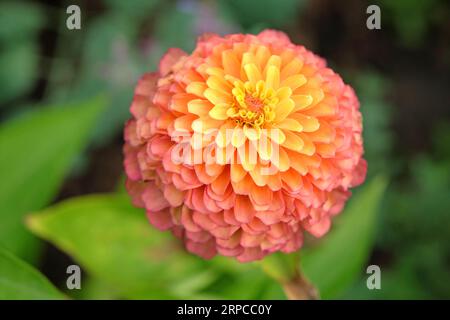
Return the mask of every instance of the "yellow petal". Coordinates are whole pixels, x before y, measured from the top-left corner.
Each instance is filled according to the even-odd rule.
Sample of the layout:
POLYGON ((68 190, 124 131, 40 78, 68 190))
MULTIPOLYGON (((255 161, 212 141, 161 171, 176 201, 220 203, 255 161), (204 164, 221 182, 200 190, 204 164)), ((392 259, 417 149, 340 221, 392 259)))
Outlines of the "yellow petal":
POLYGON ((297 58, 295 58, 282 68, 281 74, 281 78, 284 79, 288 77, 299 73, 301 70, 303 66, 303 61, 297 58))
POLYGON ((271 65, 275 67, 279 70, 280 70, 281 63, 281 59, 280 57, 276 55, 272 55, 267 62, 266 66, 264 70, 264 75, 268 76, 267 75, 267 73, 271 65))
POLYGON ((313 100, 308 108, 308 109, 313 106, 317 104, 325 98, 325 95, 322 89, 312 88, 310 88, 306 86, 303 86, 297 90, 296 93, 297 94, 302 95, 306 95, 311 96, 313 100))
POLYGON ((271 140, 272 141, 277 144, 280 145, 285 141, 286 137, 283 131, 278 128, 270 128, 265 131, 265 135, 269 137, 271 140))
POLYGON ((245 142, 246 141, 246 137, 242 129, 238 128, 237 128, 233 131, 232 135, 231 140, 232 145, 237 148, 241 147, 245 142))
POLYGON ((232 103, 232 98, 230 94, 226 94, 223 92, 209 88, 204 91, 204 95, 209 101, 215 105, 222 103, 232 103))
POLYGON ((262 134, 260 139, 258 141, 258 146, 257 144, 258 152, 258 153, 261 159, 266 161, 271 159, 273 148, 273 143, 267 136, 262 134))
POLYGON ((253 53, 251 52, 245 52, 244 54, 243 52, 241 64, 242 69, 248 64, 255 64, 256 62, 256 60, 253 53))
POLYGON ((285 99, 277 104, 275 108, 275 112, 276 114, 274 122, 279 122, 283 120, 291 113, 295 106, 294 101, 290 99, 285 99))
POLYGON ((285 119, 278 123, 277 126, 278 128, 288 130, 297 132, 301 132, 303 130, 303 126, 296 120, 291 118, 285 118, 285 119))
POLYGON ((248 79, 252 84, 256 84, 258 81, 262 79, 261 73, 256 65, 256 64, 251 63, 253 64, 246 64, 244 67, 244 69, 246 73, 248 79))
POLYGON ((265 66, 270 56, 270 52, 268 48, 265 46, 259 46, 256 52, 255 57, 256 61, 261 69, 265 66))
POLYGON ((322 102, 311 108, 305 111, 308 115, 320 117, 325 117, 334 115, 336 112, 336 108, 335 108, 330 105, 323 102, 322 102))
POLYGON ((211 76, 225 77, 224 76, 225 74, 223 69, 218 67, 210 67, 206 69, 206 73, 211 76))
POLYGON ((296 74, 285 79, 281 82, 281 86, 287 86, 289 87, 294 91, 298 88, 305 84, 307 81, 306 77, 304 75, 300 74, 296 74))
POLYGON ((279 68, 276 67, 272 65, 268 67, 266 75, 266 88, 268 89, 272 88, 276 90, 277 89, 278 89, 280 78, 279 72, 279 68))
POLYGON ((186 88, 186 92, 192 94, 196 95, 199 97, 203 97, 203 92, 207 89, 207 85, 203 82, 191 82, 186 88))
POLYGON ((295 112, 304 109, 308 107, 312 104, 313 100, 313 97, 309 95, 294 95, 290 98, 294 101, 295 105, 293 112, 295 112))
POLYGON ((217 120, 209 118, 200 118, 193 121, 191 126, 193 131, 195 132, 204 133, 209 130, 218 128, 222 123, 222 121, 217 120))
POLYGON ((295 151, 299 151, 303 149, 304 144, 303 140, 297 134, 290 131, 284 131, 286 138, 282 146, 295 151))
POLYGON ((277 166, 279 170, 279 171, 283 172, 288 170, 290 167, 290 160, 288 156, 288 155, 284 149, 285 148, 278 148, 278 158, 277 160, 273 162, 275 166, 277 166))
POLYGON ((230 164, 231 162, 234 157, 235 151, 236 149, 230 144, 225 147, 227 148, 219 148, 221 147, 216 148, 215 156, 215 160, 217 164, 223 165, 230 164))
POLYGON ((208 113, 211 118, 218 120, 224 120, 228 119, 227 110, 229 109, 229 105, 225 103, 221 103, 216 105, 215 105, 208 113))
POLYGON ((230 84, 222 78, 215 76, 210 76, 207 80, 206 85, 210 88, 220 92, 225 92, 223 93, 229 94, 232 88, 230 84))
POLYGON ((249 140, 254 141, 259 139, 261 135, 261 130, 260 128, 256 128, 248 127, 246 124, 243 129, 245 134, 245 135, 249 140))
POLYGON ((320 124, 317 118, 298 113, 294 113, 289 116, 299 122, 302 126, 304 132, 313 132, 319 129, 320 125, 320 124))
POLYGON ((253 144, 249 143, 248 141, 244 141, 244 143, 239 147, 237 149, 239 160, 243 168, 248 172, 249 172, 254 169, 257 162, 257 154, 253 144))
POLYGON ((284 100, 288 98, 292 95, 292 90, 291 88, 286 86, 287 87, 282 87, 279 89, 278 89, 276 93, 277 97, 280 101, 284 100))

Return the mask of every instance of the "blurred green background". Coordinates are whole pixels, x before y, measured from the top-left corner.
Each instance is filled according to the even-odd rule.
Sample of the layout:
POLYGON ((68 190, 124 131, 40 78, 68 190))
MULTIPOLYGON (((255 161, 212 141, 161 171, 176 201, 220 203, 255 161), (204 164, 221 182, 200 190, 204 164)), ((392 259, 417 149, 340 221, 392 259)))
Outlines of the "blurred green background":
POLYGON ((156 69, 159 58, 170 46, 192 51, 197 36, 205 32, 224 34, 236 32, 257 33, 267 27, 285 31, 293 41, 326 58, 330 66, 356 89, 364 119, 365 156, 369 164, 367 184, 358 189, 326 241, 307 239, 301 260, 306 274, 320 288, 322 298, 367 299, 450 299, 450 4, 445 0, 349 1, 315 0, 221 0, 217 1, 109 0, 75 1, 81 7, 81 30, 67 30, 66 25, 68 1, 6 1, 0 4, 0 298, 54 298, 69 297, 83 299, 133 298, 188 298, 285 299, 281 286, 270 277, 270 262, 262 268, 260 263, 242 264, 221 257, 208 261, 186 254, 177 240, 150 227, 141 211, 132 207, 123 191, 122 154, 122 127, 127 118, 135 84, 141 74, 156 69), (66 266, 76 263, 83 267, 82 290, 66 290, 66 266), (382 290, 368 290, 366 286, 366 267, 371 264, 380 265, 382 274, 382 290), (368 30, 366 9, 372 3, 381 7, 381 30, 368 30))

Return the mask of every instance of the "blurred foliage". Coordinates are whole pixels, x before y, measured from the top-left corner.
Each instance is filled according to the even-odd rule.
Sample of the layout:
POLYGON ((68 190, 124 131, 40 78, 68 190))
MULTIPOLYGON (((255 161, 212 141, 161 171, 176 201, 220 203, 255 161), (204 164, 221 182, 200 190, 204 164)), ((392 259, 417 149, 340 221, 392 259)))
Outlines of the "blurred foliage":
POLYGON ((258 32, 263 29, 268 28, 272 28, 279 29, 285 27, 290 24, 294 23, 295 19, 299 12, 306 3, 304 0, 285 0, 281 1, 277 0, 248 0, 244 1, 238 0, 219 0, 222 13, 227 16, 232 20, 241 25, 244 30, 248 32, 258 32))
MULTIPOLYGON (((313 2, 305 0, 231 0, 207 1, 183 0, 139 0, 133 1, 103 0, 98 2, 80 1, 83 15, 81 31, 66 30, 66 11, 53 4, 25 1, 4 1, 0 3, 0 118, 5 121, 0 128, 0 220, 0 244, 11 252, 0 249, 0 298, 64 298, 44 277, 20 258, 39 265, 37 258, 41 253, 39 242, 24 228, 24 216, 31 211, 40 211, 27 220, 33 232, 70 255, 86 269, 89 279, 83 279, 83 291, 70 295, 82 299, 138 298, 284 299, 284 292, 275 279, 288 270, 282 269, 275 255, 265 263, 241 264, 222 256, 206 261, 186 253, 173 237, 150 227, 142 211, 131 206, 120 181, 117 194, 82 196, 48 207, 73 169, 75 162, 93 156, 82 153, 86 146, 110 146, 118 143, 137 79, 145 72, 155 71, 161 55, 171 46, 192 51, 197 36, 203 32, 229 33, 234 32, 256 33, 265 28, 277 28, 316 42, 330 39, 315 39, 314 27, 302 30, 299 26, 309 20, 303 13, 317 14, 321 6, 329 6, 328 2, 313 2), (90 99, 100 94, 106 99, 90 99)), ((389 78, 389 68, 381 73, 362 60, 362 67, 348 77, 359 97, 364 120, 365 156, 369 164, 369 177, 366 185, 358 189, 324 241, 306 242, 301 259, 305 272, 321 290, 322 298, 450 298, 450 249, 450 123, 444 119, 435 128, 431 146, 420 155, 399 153, 395 146, 400 143, 393 131, 391 119, 396 107, 388 96, 398 85, 389 78), (367 290, 365 268, 368 263, 380 264, 382 272, 382 290, 367 290), (384 194, 385 180, 380 176, 390 176, 390 184, 384 194), (380 219, 375 216, 379 201, 382 209, 380 219), (375 232, 376 248, 372 250, 375 232)), ((420 55, 430 51, 426 46, 438 28, 442 28, 449 17, 448 4, 443 0, 419 1, 399 1, 378 0, 382 10, 382 30, 389 40, 420 55)), ((289 265, 296 262, 297 255, 285 257, 289 265)), ((330 61, 331 65, 340 66, 340 61, 330 61)), ((338 72, 346 73, 345 64, 338 72)), ((322 23, 321 15, 314 17, 322 23)))
POLYGON ((49 203, 57 193, 73 162, 75 156, 82 151, 97 116, 106 103, 103 99, 99 98, 88 102, 62 108, 49 107, 30 112, 0 127, 0 170, 2 178, 0 182, 0 215, 2 223, 0 225, 0 243, 14 253, 22 257, 30 259, 36 254, 36 249, 30 234, 25 229, 22 222, 24 215, 30 211, 40 209, 49 203))
POLYGON ((331 298, 339 296, 362 275, 374 242, 377 210, 386 186, 386 179, 380 176, 365 184, 363 188, 359 189, 346 206, 345 210, 335 221, 329 234, 315 246, 307 247, 301 251, 302 268, 307 276, 318 288, 322 298, 331 298))
POLYGON ((28 265, 5 250, 0 247, 0 300, 7 299, 36 299, 40 300, 53 299, 63 299, 64 295, 57 290, 48 280, 32 267, 28 265))
POLYGON ((79 261, 90 273, 104 282, 109 283, 120 290, 121 295, 130 298, 182 298, 183 290, 176 290, 171 288, 184 288, 189 294, 213 280, 202 267, 202 259, 189 255, 185 255, 177 248, 177 244, 171 241, 171 237, 168 233, 158 232, 150 228, 143 211, 132 206, 127 195, 106 195, 104 196, 88 196, 80 198, 75 198, 61 203, 29 218, 28 224, 32 230, 40 236, 54 243, 79 261), (195 270, 201 272, 196 274, 197 283, 183 284, 186 279, 191 280, 195 270))
MULTIPOLYGON (((118 297, 135 299, 218 298, 243 299, 282 298, 281 289, 274 286, 275 282, 267 277, 256 263, 250 264, 240 264, 233 260, 217 256, 210 262, 187 253, 179 242, 168 232, 161 232, 148 225, 144 210, 133 207, 128 196, 124 193, 114 195, 93 195, 70 199, 28 217, 27 222, 29 228, 37 235, 54 244, 74 258, 93 276, 87 295, 93 292, 106 293, 105 287, 111 288, 118 297)), ((375 212, 385 185, 384 179, 377 178, 362 191, 352 198, 351 203, 342 215, 334 231, 315 248, 311 248, 302 254, 302 262, 305 272, 321 290, 324 298, 329 298, 344 290, 356 280, 367 258, 373 240, 375 212), (335 264, 336 259, 346 263, 335 264), (357 229, 358 233, 350 231, 357 229)), ((276 279, 283 282, 277 275, 282 275, 286 271, 277 272, 277 269, 286 267, 282 263, 277 265, 270 264, 279 254, 263 262, 263 269, 276 279)), ((298 261, 293 254, 289 264, 295 269, 298 261)))
POLYGON ((393 170, 392 162, 390 156, 393 141, 393 137, 390 128, 390 119, 392 106, 386 103, 386 97, 387 91, 390 86, 389 80, 377 73, 372 71, 366 71, 354 76, 352 80, 356 91, 360 100, 360 110, 363 116, 363 126, 364 154, 369 163, 368 170, 369 177, 379 173, 393 170))
POLYGON ((46 23, 44 11, 36 4, 6 1, 0 4, 0 49, 0 84, 0 106, 28 92, 38 77, 39 61, 39 56, 36 35, 38 30, 42 28, 46 23), (22 13, 27 11, 27 15, 22 13))
POLYGON ((382 21, 389 22, 393 25, 402 44, 407 47, 414 48, 424 44, 427 34, 430 30, 430 26, 434 23, 442 21, 446 18, 443 9, 445 8, 444 1, 438 0, 429 0, 425 1, 421 0, 398 0, 394 1, 386 0, 380 0, 379 5, 383 8, 382 15, 382 21))

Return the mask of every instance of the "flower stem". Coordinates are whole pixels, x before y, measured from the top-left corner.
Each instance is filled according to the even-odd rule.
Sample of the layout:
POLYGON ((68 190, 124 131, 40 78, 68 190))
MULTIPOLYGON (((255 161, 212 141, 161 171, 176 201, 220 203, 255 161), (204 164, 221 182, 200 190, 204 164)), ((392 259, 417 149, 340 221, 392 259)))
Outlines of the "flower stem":
POLYGON ((299 254, 297 251, 296 253, 288 254, 275 253, 265 258, 262 262, 262 267, 265 272, 282 286, 288 299, 293 300, 315 300, 319 299, 319 295, 318 291, 306 278, 302 273, 300 269, 299 258, 299 254))
POLYGON ((281 284, 288 299, 291 300, 319 300, 319 295, 318 290, 299 272, 289 281, 285 282, 281 284))

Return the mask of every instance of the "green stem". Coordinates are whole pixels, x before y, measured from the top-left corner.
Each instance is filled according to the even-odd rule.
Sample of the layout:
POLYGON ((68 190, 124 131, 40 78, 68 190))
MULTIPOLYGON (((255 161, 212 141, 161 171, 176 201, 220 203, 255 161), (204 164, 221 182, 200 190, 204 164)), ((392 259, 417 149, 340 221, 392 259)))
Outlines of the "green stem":
POLYGON ((319 299, 319 294, 317 290, 306 278, 302 273, 300 269, 300 262, 299 264, 300 257, 298 252, 290 254, 275 253, 269 256, 262 261, 262 268, 266 273, 268 275, 281 284, 288 299, 293 300, 315 300, 319 299))

